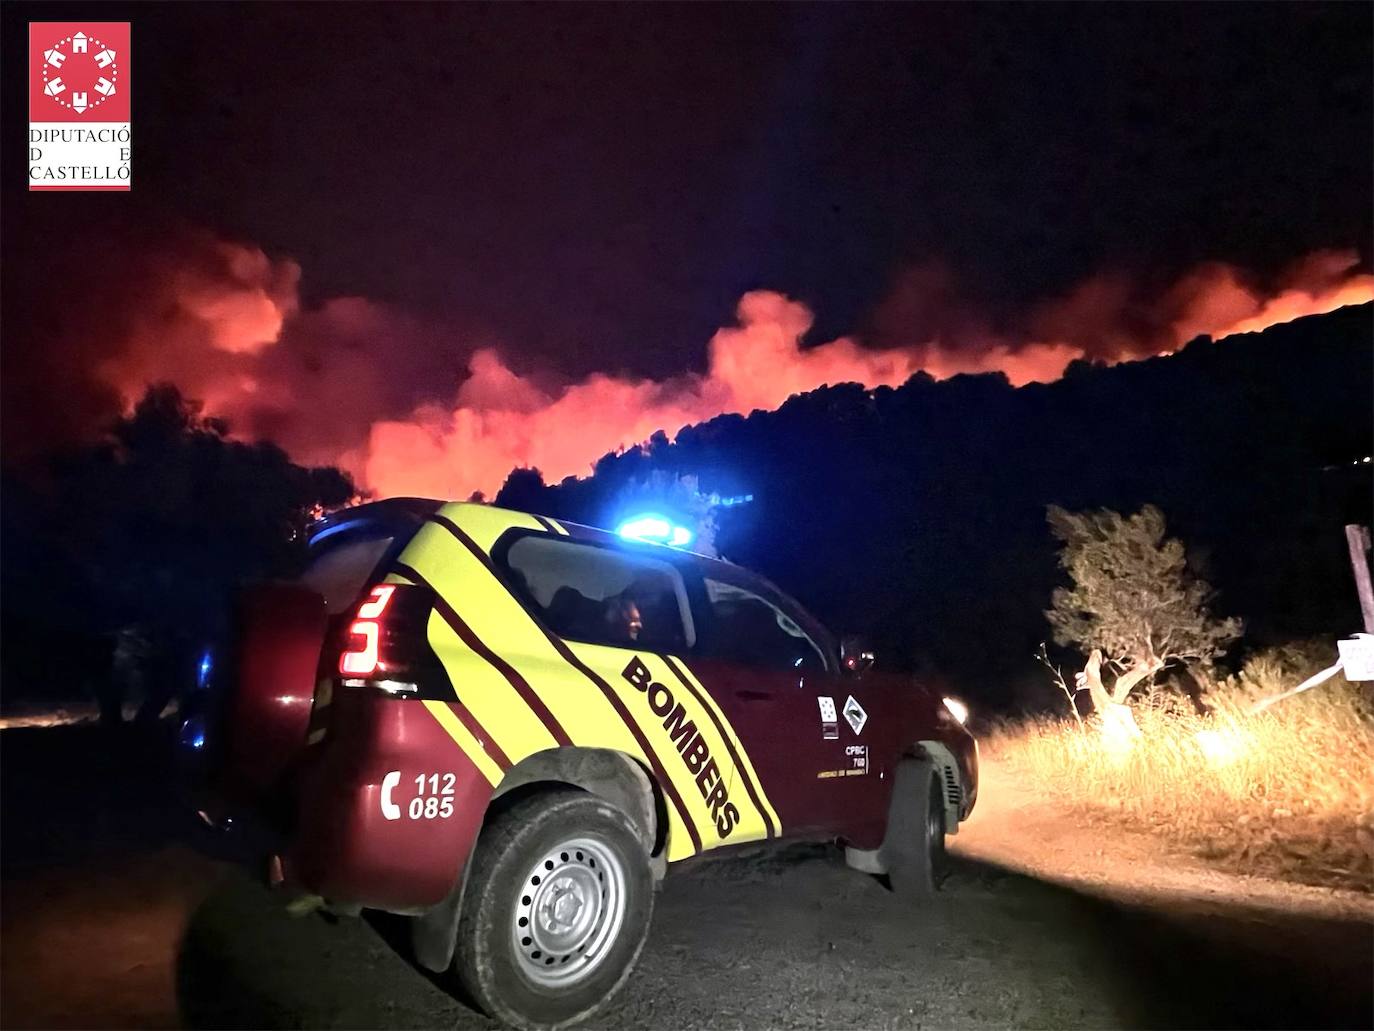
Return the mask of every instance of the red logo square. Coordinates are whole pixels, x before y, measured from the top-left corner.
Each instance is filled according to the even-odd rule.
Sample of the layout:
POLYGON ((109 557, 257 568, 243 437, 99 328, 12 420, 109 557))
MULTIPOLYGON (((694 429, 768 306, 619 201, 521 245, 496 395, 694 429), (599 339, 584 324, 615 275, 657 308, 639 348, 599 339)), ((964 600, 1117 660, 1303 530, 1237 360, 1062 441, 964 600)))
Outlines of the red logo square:
POLYGON ((127 122, 130 118, 130 22, 36 22, 29 25, 29 109, 31 122, 127 122))

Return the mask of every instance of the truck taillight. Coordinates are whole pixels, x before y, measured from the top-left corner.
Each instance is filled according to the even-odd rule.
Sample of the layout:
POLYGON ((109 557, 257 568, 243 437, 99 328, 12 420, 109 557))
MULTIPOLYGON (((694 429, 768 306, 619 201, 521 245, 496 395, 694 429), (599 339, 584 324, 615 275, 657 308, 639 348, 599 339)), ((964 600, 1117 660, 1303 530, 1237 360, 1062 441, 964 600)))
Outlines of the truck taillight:
POLYGON ((342 674, 357 677, 366 677, 377 673, 382 664, 380 655, 381 621, 396 589, 391 583, 373 587, 367 600, 359 607, 356 619, 350 624, 346 646, 340 657, 339 669, 342 674))
POLYGON ((374 689, 392 695, 408 697, 429 697, 428 692, 437 692, 436 697, 451 697, 453 690, 437 657, 428 642, 427 627, 434 608, 435 596, 430 588, 411 584, 383 583, 371 587, 352 615, 342 620, 335 630, 338 653, 337 667, 342 687, 374 689))
POLYGON ((357 620, 350 626, 349 633, 348 649, 341 654, 340 663, 340 673, 357 676, 366 676, 375 673, 380 665, 379 656, 379 644, 380 632, 378 624, 372 620, 357 620))
POLYGON ((396 588, 394 584, 382 584, 374 587, 370 593, 369 599, 360 606, 357 615, 360 620, 374 620, 381 617, 391 600, 396 588))

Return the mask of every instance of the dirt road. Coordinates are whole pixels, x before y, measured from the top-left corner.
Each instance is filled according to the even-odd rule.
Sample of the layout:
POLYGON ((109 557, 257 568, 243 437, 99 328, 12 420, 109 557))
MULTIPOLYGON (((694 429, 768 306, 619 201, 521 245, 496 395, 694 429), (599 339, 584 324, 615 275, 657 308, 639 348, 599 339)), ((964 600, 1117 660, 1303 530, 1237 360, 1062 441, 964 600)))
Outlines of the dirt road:
MULTIPOLYGON (((1061 815, 1036 804, 993 770, 975 818, 954 841, 961 862, 934 905, 918 912, 902 907, 878 880, 846 870, 836 849, 796 844, 675 867, 659 897, 650 942, 626 990, 598 1025, 606 1028, 1233 1027, 1369 1026, 1374 938, 1367 905, 1335 896, 1296 902, 1282 890, 1241 881, 1222 888, 1206 875, 1151 858, 1144 843, 1126 840, 1132 876, 1096 879, 1114 868, 1111 841, 1096 844, 1103 854, 1066 875, 1083 844, 1061 815)), ((167 838, 143 843, 124 823, 127 836, 105 854, 60 848, 53 863, 5 860, 2 1018, 4 1026, 487 1027, 483 1021, 404 959, 404 933, 395 921, 292 919, 272 894, 234 867, 209 861, 167 838)), ((12 819, 13 749, 3 747, 7 823, 12 819)))
POLYGON ((1214 912, 1223 917, 1238 906, 1301 918, 1320 918, 1369 923, 1374 935, 1374 895, 1329 889, 1231 873, 1203 863, 1184 849, 1170 849, 1160 837, 1116 827, 1107 830, 1076 817, 1072 812, 1052 802, 1003 765, 984 760, 982 774, 984 793, 975 816, 951 842, 959 854, 1112 901, 1194 913, 1214 912))

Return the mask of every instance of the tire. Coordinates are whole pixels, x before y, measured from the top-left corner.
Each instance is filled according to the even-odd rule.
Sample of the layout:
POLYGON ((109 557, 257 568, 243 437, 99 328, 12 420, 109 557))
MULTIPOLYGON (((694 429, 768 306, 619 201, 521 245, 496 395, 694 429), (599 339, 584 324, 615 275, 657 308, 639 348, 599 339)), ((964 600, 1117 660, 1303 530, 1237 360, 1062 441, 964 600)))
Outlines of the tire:
POLYGON ((475 849, 458 926, 454 967, 468 994, 490 1017, 520 1029, 561 1029, 585 1020, 605 1005, 627 979, 645 941, 653 908, 654 890, 648 855, 633 822, 625 813, 596 795, 563 788, 538 793, 515 804, 485 827, 475 849))
POLYGON ((935 894, 947 873, 948 862, 945 847, 946 819, 942 785, 933 765, 924 761, 904 763, 898 772, 898 781, 894 788, 894 812, 889 815, 889 825, 883 848, 883 855, 892 889, 898 896, 918 904, 928 900, 935 894))

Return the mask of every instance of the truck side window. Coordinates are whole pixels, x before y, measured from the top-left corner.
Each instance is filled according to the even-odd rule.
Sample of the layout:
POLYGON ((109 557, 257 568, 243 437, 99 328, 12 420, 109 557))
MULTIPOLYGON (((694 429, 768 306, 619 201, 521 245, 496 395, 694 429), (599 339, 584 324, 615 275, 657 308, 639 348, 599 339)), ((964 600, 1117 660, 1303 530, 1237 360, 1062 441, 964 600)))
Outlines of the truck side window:
POLYGON ((513 586, 558 635, 573 640, 662 651, 683 650, 694 643, 690 609, 681 576, 672 564, 568 539, 533 535, 517 538, 502 556, 513 586))
POLYGON ((713 657, 757 667, 822 671, 826 668, 822 650, 795 621, 775 605, 757 594, 735 585, 704 577, 703 581, 712 616, 711 625, 703 640, 703 652, 713 657))

